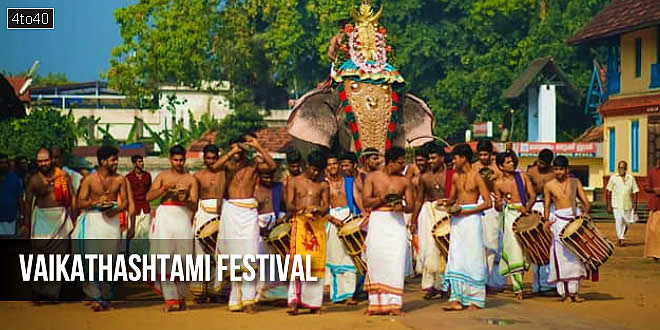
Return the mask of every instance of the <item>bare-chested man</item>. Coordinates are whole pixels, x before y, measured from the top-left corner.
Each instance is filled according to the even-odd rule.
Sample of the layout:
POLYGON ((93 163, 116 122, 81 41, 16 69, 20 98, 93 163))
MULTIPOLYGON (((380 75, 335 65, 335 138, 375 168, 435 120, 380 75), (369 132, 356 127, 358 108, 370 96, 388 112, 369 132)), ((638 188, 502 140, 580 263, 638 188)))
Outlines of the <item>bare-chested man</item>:
POLYGON ((495 202, 495 206, 498 211, 503 212, 503 221, 502 256, 499 263, 499 269, 500 275, 510 275, 514 293, 519 301, 523 299, 523 274, 529 267, 522 249, 513 232, 513 222, 521 215, 527 215, 533 204, 535 196, 533 187, 528 177, 523 173, 516 170, 518 163, 518 159, 516 155, 512 150, 506 152, 497 154, 496 159, 496 163, 502 174, 494 184, 495 202))
POLYGON ((444 147, 432 143, 425 145, 423 156, 428 159, 429 169, 422 174, 417 184, 412 184, 416 189, 415 198, 416 202, 415 221, 412 225, 412 231, 417 233, 419 240, 419 249, 422 278, 421 288, 426 291, 425 299, 430 299, 442 292, 442 277, 446 264, 446 256, 442 255, 435 242, 432 233, 433 226, 442 218, 448 215, 445 211, 437 209, 438 202, 448 197, 445 193, 451 184, 451 171, 447 171, 444 162, 445 154, 444 147))
POLYGON ((298 176, 302 174, 303 168, 303 162, 302 155, 296 150, 292 150, 286 153, 287 173, 282 180, 283 186, 283 195, 286 202, 286 197, 287 187, 290 180, 294 177, 298 176))
POLYGON ((468 144, 461 144, 453 147, 452 156, 456 172, 453 174, 451 190, 448 203, 452 205, 456 202, 460 207, 460 211, 453 211, 451 222, 449 252, 446 270, 444 278, 444 289, 451 289, 450 303, 443 308, 447 310, 461 310, 466 306, 470 309, 484 308, 486 295, 485 287, 487 272, 481 216, 481 212, 490 209, 492 205, 488 189, 481 175, 471 167, 472 150, 468 144))
MULTIPOLYGON (((259 247, 258 202, 254 197, 257 184, 258 174, 256 162, 248 161, 245 149, 254 148, 264 161, 264 165, 259 166, 264 170, 271 171, 276 169, 277 165, 266 150, 260 145, 255 136, 249 134, 230 142, 230 150, 226 153, 211 167, 215 170, 224 170, 226 174, 227 189, 226 198, 223 202, 220 226, 220 234, 218 248, 222 253, 240 255, 257 255, 259 247)), ((240 282, 232 282, 231 294, 229 301, 229 310, 234 311, 244 311, 248 313, 255 313, 254 307, 256 296, 256 282, 244 281, 240 282)))
POLYGON ((549 283, 556 283, 556 289, 564 302, 580 302, 584 301, 578 294, 581 279, 587 276, 585 265, 561 242, 560 234, 565 226, 573 219, 580 214, 580 210, 575 206, 577 198, 582 202, 584 215, 590 212, 590 205, 580 181, 569 176, 569 163, 567 158, 563 156, 557 156, 553 162, 555 178, 544 185, 544 217, 548 220, 545 225, 550 227, 554 237, 550 255, 550 270, 549 283))
MULTIPOLYGON (((333 303, 338 303, 343 301, 348 305, 355 305, 356 301, 353 298, 355 291, 357 280, 357 271, 351 257, 347 254, 342 242, 337 235, 340 227, 354 215, 355 208, 355 203, 353 199, 352 182, 352 177, 346 177, 340 170, 340 158, 336 155, 332 154, 327 157, 326 179, 330 188, 330 215, 329 220, 332 224, 328 226, 327 235, 326 281, 326 285, 330 285, 330 297, 333 303), (350 203, 348 197, 351 197, 350 203)), ((349 171, 353 171, 355 167, 343 166, 349 171)))
MULTIPOLYGON (((544 210, 543 191, 545 184, 555 178, 552 163, 554 156, 553 152, 549 149, 543 149, 540 152, 534 166, 528 168, 527 173, 535 192, 535 202, 532 209, 543 214, 544 210)), ((534 275, 533 292, 543 295, 556 295, 555 285, 548 283, 548 279, 550 270, 549 265, 532 265, 534 275)))
MULTIPOLYGON (((499 260, 501 260, 502 250, 500 239, 502 233, 500 213, 494 207, 485 211, 482 217, 484 236, 484 241, 486 248, 487 267, 488 271, 487 282, 487 288, 489 292, 502 292, 506 285, 506 278, 500 275, 499 264, 499 260)), ((477 145, 479 160, 473 164, 473 169, 486 178, 485 182, 488 188, 491 201, 493 203, 494 183, 502 174, 495 162, 495 157, 493 143, 489 140, 480 140, 477 145)))
POLYGON ((290 281, 288 295, 289 315, 297 315, 299 307, 310 308, 311 313, 320 314, 323 297, 323 277, 325 273, 325 258, 326 234, 325 230, 326 220, 325 216, 329 210, 330 189, 328 182, 322 180, 322 174, 327 164, 326 156, 319 150, 313 152, 308 156, 306 168, 303 174, 292 179, 287 188, 287 210, 295 212, 292 224, 293 231, 296 236, 291 238, 292 241, 297 241, 306 236, 311 238, 310 244, 292 244, 291 254, 312 255, 312 276, 316 276, 319 280, 315 282, 290 281), (317 254, 312 251, 319 251, 317 254))
MULTIPOLYGON (((22 232, 28 235, 32 240, 33 253, 51 254, 49 253, 64 254, 70 251, 68 239, 73 228, 71 216, 76 205, 75 196, 70 179, 64 171, 54 166, 50 151, 45 148, 41 148, 37 151, 36 158, 38 173, 30 177, 26 187, 26 194, 24 210, 25 214, 22 232)), ((42 301, 58 301, 61 290, 61 282, 36 282, 33 286, 34 304, 38 304, 42 301)))
POLYGON ((380 167, 381 159, 380 161, 381 155, 376 148, 366 148, 361 156, 362 168, 358 170, 355 180, 355 195, 357 204, 360 209, 365 212, 367 216, 370 211, 364 207, 362 199, 363 195, 363 190, 364 183, 368 174, 379 169, 380 167))
MULTIPOLYGON (((151 241, 151 253, 175 255, 174 254, 184 255, 192 253, 192 245, 193 230, 191 224, 193 213, 197 207, 199 192, 197 180, 185 170, 186 150, 180 145, 175 145, 169 151, 170 169, 160 173, 156 178, 146 197, 149 202, 160 198, 161 202, 156 211, 156 215, 153 221, 150 237, 151 241)), ((162 294, 165 301, 164 312, 186 309, 185 296, 187 289, 186 283, 166 281, 159 281, 155 283, 157 289, 162 294)), ((156 271, 160 270, 159 264, 156 271)), ((158 279, 161 274, 157 274, 158 279)))
MULTIPOLYGON (((219 160, 219 148, 213 144, 208 144, 203 149, 203 156, 204 168, 193 175, 197 182, 199 189, 199 200, 197 209, 195 213, 193 225, 193 233, 202 232, 202 228, 206 226, 214 226, 214 221, 219 221, 219 217, 220 211, 217 206, 219 200, 221 201, 225 186, 225 181, 224 172, 215 170, 211 167, 219 160)), ((221 285, 216 280, 215 268, 212 272, 214 280, 207 282, 194 282, 190 284, 190 289, 195 296, 195 301, 199 303, 204 303, 209 302, 219 295, 221 285)), ((215 255, 215 246, 210 246, 202 240, 195 240, 193 248, 196 254, 206 254, 215 255)), ((218 233, 214 232, 215 240, 216 242, 218 233)))
MULTIPOLYGON (((94 251, 98 253, 113 254, 124 252, 119 244, 104 244, 100 246, 96 245, 93 240, 98 239, 114 240, 118 242, 121 236, 120 214, 128 209, 128 199, 127 182, 124 177, 117 172, 119 150, 110 146, 101 146, 97 152, 97 157, 99 168, 97 172, 86 177, 81 183, 78 195, 78 204, 81 214, 73 235, 73 239, 88 239, 93 241, 85 242, 87 252, 91 252, 100 247, 102 251, 94 251)), ((83 290, 89 299, 93 301, 91 308, 95 311, 108 310, 111 297, 111 288, 109 282, 84 282, 83 290)))
POLYGON ((413 212, 413 189, 409 179, 402 175, 402 170, 406 163, 405 150, 399 147, 392 147, 385 155, 386 164, 382 170, 373 171, 368 174, 364 184, 363 200, 365 208, 371 211, 368 221, 368 234, 366 244, 366 255, 368 272, 364 286, 369 295, 368 315, 384 314, 401 315, 402 298, 404 287, 404 275, 408 242, 408 238, 404 216, 404 212, 413 212))

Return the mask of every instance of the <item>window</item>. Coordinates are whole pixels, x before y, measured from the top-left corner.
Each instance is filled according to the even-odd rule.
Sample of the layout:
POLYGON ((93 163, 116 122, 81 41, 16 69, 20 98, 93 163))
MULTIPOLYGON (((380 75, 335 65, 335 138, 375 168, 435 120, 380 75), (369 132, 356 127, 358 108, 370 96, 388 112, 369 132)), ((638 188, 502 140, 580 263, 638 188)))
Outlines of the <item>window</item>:
POLYGON ((639 122, 640 121, 636 120, 631 122, 631 164, 632 172, 639 172, 639 122))
POLYGON ((610 129, 609 127, 609 153, 608 158, 609 156, 609 171, 611 172, 615 172, 616 170, 616 139, 615 128, 611 127, 610 129))
POLYGON ((641 61, 642 51, 642 42, 641 38, 637 38, 636 40, 635 38, 635 77, 641 77, 641 69, 642 65, 641 61))
POLYGON ((576 166, 570 166, 570 171, 571 175, 578 179, 582 184, 585 187, 589 187, 589 166, 578 165, 576 166))

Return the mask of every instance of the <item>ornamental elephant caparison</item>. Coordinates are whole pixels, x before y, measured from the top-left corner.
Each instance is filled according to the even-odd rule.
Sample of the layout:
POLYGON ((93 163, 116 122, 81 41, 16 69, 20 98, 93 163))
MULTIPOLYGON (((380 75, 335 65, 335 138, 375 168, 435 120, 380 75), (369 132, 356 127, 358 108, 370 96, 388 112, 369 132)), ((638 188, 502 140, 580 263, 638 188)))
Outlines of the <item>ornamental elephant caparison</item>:
POLYGON ((405 81, 397 69, 387 62, 387 54, 392 48, 385 43, 387 32, 378 22, 383 10, 382 6, 375 15, 368 1, 363 1, 357 12, 351 12, 356 24, 346 24, 341 32, 332 38, 329 55, 335 63, 342 63, 337 70, 332 70, 330 83, 325 87, 319 87, 305 94, 297 101, 289 118, 287 126, 288 133, 294 138, 294 146, 305 154, 320 145, 329 148, 339 146, 344 150, 351 150, 359 153, 367 148, 374 147, 382 153, 392 146, 406 147, 408 141, 414 140, 408 145, 417 146, 431 140, 434 119, 431 111, 423 100, 413 95, 397 92, 405 81), (335 57, 334 53, 344 54, 341 62, 335 57))

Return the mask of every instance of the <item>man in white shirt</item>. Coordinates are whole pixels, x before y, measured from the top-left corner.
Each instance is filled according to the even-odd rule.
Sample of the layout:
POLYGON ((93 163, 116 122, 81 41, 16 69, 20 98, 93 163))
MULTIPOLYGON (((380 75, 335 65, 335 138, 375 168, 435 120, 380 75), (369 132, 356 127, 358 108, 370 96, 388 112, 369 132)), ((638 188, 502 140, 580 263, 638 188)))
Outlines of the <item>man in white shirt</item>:
POLYGON ((607 202, 608 212, 614 215, 616 226, 616 230, 618 241, 618 246, 624 246, 625 234, 627 230, 627 224, 633 223, 634 210, 632 201, 634 196, 636 201, 636 196, 639 191, 635 178, 629 173, 627 173, 627 163, 621 160, 618 164, 617 174, 611 176, 606 188, 607 192, 607 202))

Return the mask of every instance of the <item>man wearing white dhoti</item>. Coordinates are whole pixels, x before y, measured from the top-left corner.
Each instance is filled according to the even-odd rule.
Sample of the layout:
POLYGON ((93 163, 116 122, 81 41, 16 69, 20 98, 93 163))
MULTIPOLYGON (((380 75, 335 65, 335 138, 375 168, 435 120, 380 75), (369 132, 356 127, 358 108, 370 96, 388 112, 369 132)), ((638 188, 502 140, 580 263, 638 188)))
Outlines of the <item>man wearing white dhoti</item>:
MULTIPOLYGON (((147 201, 160 199, 161 203, 156 209, 150 233, 150 254, 182 255, 193 254, 193 232, 192 225, 193 211, 197 208, 199 191, 197 180, 185 170, 185 149, 179 144, 170 149, 169 153, 170 169, 159 174, 147 194, 147 201)), ((157 280, 154 286, 155 291, 163 296, 165 304, 162 311, 167 312, 186 309, 185 297, 188 286, 186 282, 171 278, 168 273, 165 281, 161 281, 161 265, 157 264, 156 269, 157 280)), ((168 261, 165 269, 171 269, 172 263, 168 261)))
POLYGON ((576 196, 582 203, 584 213, 588 214, 590 206, 580 180, 568 177, 568 159, 563 156, 559 156, 554 159, 553 163, 555 178, 546 184, 544 188, 544 197, 545 217, 550 220, 545 224, 550 227, 554 237, 550 255, 550 269, 549 282, 556 284, 557 291, 564 301, 581 302, 585 300, 578 295, 581 279, 587 276, 586 268, 577 256, 561 242, 560 235, 562 230, 575 216, 579 215, 579 211, 576 207, 576 196), (550 214, 551 203, 555 208, 554 213, 550 214))
MULTIPOLYGON (((534 166, 528 167, 527 174, 534 188, 536 195, 536 199, 532 209, 544 214, 544 209, 543 190, 546 183, 554 179, 555 175, 552 166, 552 162, 554 155, 550 149, 542 149, 539 154, 534 166)), ((550 272, 549 265, 533 265, 534 279, 532 287, 534 293, 545 294, 556 294, 555 285, 548 283, 548 277, 550 272)))
MULTIPOLYGON (((477 144, 477 149, 479 160, 472 165, 474 170, 481 174, 489 190, 489 194, 493 207, 484 211, 482 218, 482 224, 484 245, 486 250, 486 262, 488 275, 486 287, 489 292, 502 292, 506 286, 506 278, 500 274, 499 263, 501 263, 503 238, 502 227, 502 214, 495 208, 494 197, 494 183, 502 174, 500 170, 495 163, 494 147, 492 141, 488 140, 480 140, 477 144)), ((481 196, 477 203, 483 203, 481 196)))
POLYGON ((461 144, 454 147, 452 151, 452 158, 456 172, 452 178, 452 186, 448 203, 452 205, 457 202, 461 209, 452 214, 448 262, 443 280, 443 290, 452 290, 448 305, 442 308, 446 310, 476 309, 485 307, 487 270, 482 227, 481 212, 492 207, 488 189, 481 175, 471 167, 472 150, 468 144, 461 144), (476 204, 480 196, 484 202, 476 204))
POLYGON ((496 155, 496 163, 502 174, 495 183, 494 190, 495 194, 496 206, 497 210, 503 210, 503 225, 502 230, 503 236, 502 255, 499 266, 501 275, 510 275, 512 284, 512 289, 518 300, 523 300, 523 273, 529 269, 529 265, 526 260, 523 250, 517 239, 513 230, 513 223, 519 216, 528 214, 534 200, 534 193, 532 185, 527 176, 523 173, 517 171, 518 159, 513 151, 507 151, 496 155))
POLYGON ((415 213, 417 221, 413 225, 419 238, 419 257, 418 272, 422 273, 422 289, 426 291, 424 298, 429 299, 442 292, 442 276, 445 270, 447 256, 441 254, 433 237, 433 226, 449 214, 438 209, 438 203, 447 197, 451 188, 451 179, 453 171, 447 170, 444 163, 445 153, 442 146, 431 143, 424 146, 422 150, 423 156, 428 159, 429 170, 422 174, 416 186, 415 204, 418 209, 415 213))
MULTIPOLYGON (((199 189, 199 203, 194 217, 193 226, 193 233, 195 237, 199 236, 194 242, 193 247, 195 255, 211 255, 211 259, 216 259, 216 248, 218 236, 219 220, 221 211, 218 207, 218 201, 222 201, 225 188, 225 177, 224 172, 212 169, 213 164, 219 159, 219 148, 213 144, 208 144, 203 149, 203 159, 205 168, 195 173, 194 176, 197 181, 199 189)), ((223 281, 218 281, 215 265, 213 261, 211 273, 212 280, 207 282, 191 282, 189 287, 194 296, 197 303, 204 303, 209 302, 219 295, 224 283, 223 281)))
MULTIPOLYGON (((100 254, 115 255, 122 252, 122 246, 119 214, 128 208, 128 198, 127 181, 117 173, 119 149, 109 146, 103 146, 96 151, 99 167, 96 173, 91 174, 82 181, 78 195, 78 205, 81 213, 72 236, 76 239, 73 248, 78 253, 100 254)), ((113 287, 111 282, 103 282, 97 280, 83 282, 83 291, 92 302, 91 307, 94 311, 108 310, 113 293, 113 287)), ((94 276, 96 280, 99 276, 94 276)))
MULTIPOLYGON (((36 159, 39 172, 31 177, 26 187, 26 194, 24 212, 24 225, 25 231, 32 240, 32 252, 36 254, 65 254, 70 252, 70 242, 67 240, 73 228, 72 220, 70 216, 75 208, 76 203, 71 182, 67 174, 60 169, 54 166, 50 151, 41 147, 37 152, 36 159)), ((56 301, 60 298, 61 282, 47 282, 41 281, 33 284, 33 304, 39 304, 43 301, 56 301)))
MULTIPOLYGON (((223 155, 211 168, 215 170, 225 170, 227 181, 226 198, 222 204, 222 208, 217 249, 225 254, 244 255, 256 255, 259 251, 258 203, 254 196, 258 178, 257 163, 248 161, 245 149, 253 148, 264 160, 263 164, 259 165, 259 170, 270 171, 275 170, 277 165, 266 150, 262 147, 253 135, 249 134, 241 138, 230 141, 230 151, 223 155)), ((248 313, 254 313, 256 300, 256 281, 232 282, 229 304, 230 311, 244 311, 248 313)))
POLYGON ((393 147, 385 154, 386 164, 382 170, 369 173, 365 179, 362 199, 365 208, 371 211, 368 221, 368 232, 365 252, 367 267, 367 274, 364 287, 369 296, 368 315, 387 314, 396 316, 400 315, 403 302, 405 260, 407 241, 407 232, 404 217, 404 212, 411 212, 414 206, 413 189, 410 180, 402 175, 402 170, 406 162, 404 149, 397 147, 393 147))

